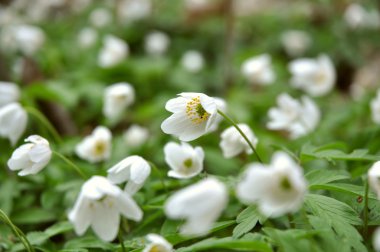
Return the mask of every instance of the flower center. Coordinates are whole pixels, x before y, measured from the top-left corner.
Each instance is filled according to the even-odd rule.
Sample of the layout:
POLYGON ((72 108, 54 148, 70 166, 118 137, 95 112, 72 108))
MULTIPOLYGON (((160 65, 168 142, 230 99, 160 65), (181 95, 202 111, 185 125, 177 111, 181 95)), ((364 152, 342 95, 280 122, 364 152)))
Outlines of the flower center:
POLYGON ((106 143, 103 141, 98 141, 95 143, 94 150, 93 148, 94 155, 98 156, 101 155, 105 152, 106 148, 106 143))
POLYGON ((187 103, 186 108, 186 113, 189 118, 193 123, 198 124, 199 124, 205 121, 209 118, 210 114, 204 109, 200 102, 200 97, 198 96, 193 98, 187 103))
POLYGON ((153 245, 149 251, 150 252, 161 252, 166 251, 165 248, 164 248, 160 245, 153 245))
POLYGON ((190 159, 186 159, 184 162, 184 166, 187 168, 191 168, 193 163, 192 159, 188 158, 190 159))
POLYGON ((280 182, 280 186, 282 189, 287 190, 287 191, 292 189, 292 186, 288 178, 287 177, 283 177, 280 182))

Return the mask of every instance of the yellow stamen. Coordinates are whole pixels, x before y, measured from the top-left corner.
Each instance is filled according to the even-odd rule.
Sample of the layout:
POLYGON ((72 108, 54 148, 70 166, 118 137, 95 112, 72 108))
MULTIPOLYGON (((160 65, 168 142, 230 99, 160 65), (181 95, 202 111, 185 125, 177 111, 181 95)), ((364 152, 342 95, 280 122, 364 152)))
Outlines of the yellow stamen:
POLYGON ((199 124, 205 121, 209 118, 210 114, 205 110, 201 104, 199 95, 198 96, 193 98, 187 103, 186 108, 186 113, 189 118, 193 123, 198 124, 199 124))

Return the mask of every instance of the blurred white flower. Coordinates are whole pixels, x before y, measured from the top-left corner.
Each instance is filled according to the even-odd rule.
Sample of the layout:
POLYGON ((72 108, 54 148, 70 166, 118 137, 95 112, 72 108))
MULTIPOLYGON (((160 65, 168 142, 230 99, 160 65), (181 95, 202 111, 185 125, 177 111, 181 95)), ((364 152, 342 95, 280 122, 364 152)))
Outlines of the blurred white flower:
POLYGON ((181 227, 181 234, 186 235, 204 235, 211 229, 213 224, 219 217, 226 206, 228 201, 228 194, 227 189, 223 183, 214 178, 207 178, 197 183, 187 187, 177 192, 171 196, 169 198, 166 202, 164 208, 165 213, 169 218, 176 219, 184 219, 186 220, 185 224, 181 227))
POLYGON ((118 83, 111 85, 106 88, 104 92, 103 105, 103 113, 107 118, 111 119, 115 119, 119 117, 123 113, 125 109, 133 103, 135 99, 135 91, 132 85, 128 83, 122 82, 123 83, 118 83))
POLYGON ((241 69, 242 74, 251 84, 258 85, 268 85, 272 84, 275 80, 276 76, 274 71, 272 67, 271 58, 271 56, 267 54, 264 54, 250 58, 243 62, 241 69))
POLYGON ((165 109, 173 113, 170 117, 165 120, 161 125, 163 132, 167 134, 171 134, 178 137, 182 141, 191 141, 215 129, 214 123, 215 124, 219 116, 217 113, 218 108, 215 99, 204 94, 200 93, 180 93, 179 97, 171 99, 166 103, 165 109))
POLYGON ((380 161, 376 161, 368 171, 368 182, 371 188, 377 195, 380 200, 380 161))
POLYGON ((26 128, 28 118, 27 113, 22 107, 19 103, 11 103, 0 108, 0 136, 5 137, 9 139, 12 145, 15 145, 18 140, 24 132, 26 128))
POLYGON ((191 50, 186 52, 185 52, 183 56, 182 55, 181 63, 184 69, 185 69, 189 72, 194 73, 196 73, 202 70, 204 66, 204 60, 203 56, 199 51, 191 50))
POLYGON ((209 6, 210 0, 185 0, 185 7, 190 10, 194 10, 194 11, 203 9, 209 6))
POLYGON ((92 46, 96 41, 98 37, 97 31, 95 29, 88 27, 81 29, 78 35, 78 42, 81 48, 88 48, 92 46))
POLYGON ((26 55, 31 56, 35 54, 43 45, 45 41, 45 35, 44 31, 40 28, 36 26, 28 25, 16 25, 11 28, 11 34, 8 35, 10 35, 12 39, 12 43, 14 43, 13 47, 15 47, 19 50, 26 55))
POLYGON ((277 217, 289 213, 297 212, 303 203, 305 194, 307 191, 307 183, 303 175, 302 168, 296 163, 284 152, 276 152, 273 156, 270 166, 258 163, 253 163, 249 165, 242 180, 237 184, 237 196, 243 203, 250 204, 257 203, 260 212, 269 217, 277 217))
POLYGON ((124 22, 139 20, 143 19, 149 16, 152 10, 152 4, 150 0, 122 0, 119 4, 117 10, 119 19, 124 22))
POLYGON ((170 39, 168 35, 162 32, 158 31, 154 31, 150 33, 145 37, 145 50, 147 54, 154 56, 160 56, 164 54, 167 50, 170 44, 170 39))
POLYGON ((172 252, 173 250, 173 248, 171 244, 165 239, 161 236, 156 234, 148 234, 147 237, 147 241, 148 239, 149 243, 144 249, 142 252, 172 252))
POLYGON ((124 159, 112 167, 107 171, 108 175, 108 179, 115 184, 119 184, 127 181, 126 185, 125 190, 129 195, 135 194, 143 185, 145 181, 149 176, 151 172, 151 168, 148 162, 140 156, 134 155, 135 156, 130 156, 124 159))
POLYGON ((370 105, 371 109, 372 119, 376 124, 380 124, 380 88, 377 92, 377 96, 371 101, 370 105))
MULTIPOLYGON (((220 146, 223 152, 223 156, 226 158, 231 158, 243 152, 248 154, 252 154, 253 152, 249 145, 233 125, 222 132, 220 146)), ((247 137, 255 148, 258 142, 258 140, 253 132, 247 124, 238 124, 239 127, 247 137)))
POLYGON ((108 128, 101 126, 97 126, 94 130, 91 135, 87 136, 77 145, 75 150, 77 155, 81 158, 88 161, 92 163, 103 161, 110 158, 111 152, 111 147, 112 134, 108 128))
POLYGON ((120 218, 120 214, 131 220, 138 221, 142 220, 143 213, 139 207, 130 196, 105 178, 100 176, 94 176, 84 183, 82 187, 73 209, 69 213, 68 217, 73 226, 77 235, 83 235, 90 225, 91 226, 96 235, 101 239, 105 241, 111 241, 115 239, 119 228, 120 218))
POLYGON ((112 14, 109 9, 103 8, 97 8, 91 12, 89 19, 90 19, 90 23, 94 26, 99 28, 104 27, 111 24, 112 22, 112 14))
POLYGON ((274 130, 285 130, 289 132, 290 138, 294 139, 305 135, 314 130, 317 126, 320 120, 320 111, 316 104, 307 96, 303 96, 301 99, 302 103, 299 101, 294 99, 287 94, 283 93, 277 97, 277 101, 278 107, 269 109, 268 115, 270 120, 267 124, 267 128, 274 130))
POLYGON ((0 107, 4 107, 3 106, 13 102, 17 102, 19 100, 20 94, 20 90, 18 86, 15 83, 7 82, 0 81, 0 107))
POLYGON ((147 128, 134 124, 133 124, 125 131, 124 135, 124 139, 126 143, 129 147, 139 147, 145 143, 146 143, 149 137, 149 132, 147 128))
MULTIPOLYGON (((217 110, 219 110, 224 113, 227 113, 227 104, 225 100, 221 98, 217 97, 212 97, 214 100, 216 104, 217 108, 217 110)), ((209 132, 211 132, 216 131, 219 125, 219 124, 223 119, 224 118, 218 115, 215 120, 215 121, 210 127, 209 132)))
POLYGON ((374 250, 377 252, 380 252, 380 227, 377 227, 373 234, 372 242, 374 250))
POLYGON ((291 56, 291 57, 295 57, 303 55, 305 52, 310 46, 312 42, 312 40, 310 36, 307 32, 300 30, 287 30, 281 34, 281 42, 287 54, 291 56))
POLYGON ((25 139, 26 144, 22 145, 14 151, 11 157, 8 161, 8 166, 10 170, 16 171, 21 170, 17 175, 22 176, 39 173, 49 162, 51 158, 52 152, 49 145, 48 141, 40 136, 36 135, 32 135, 25 139))
POLYGON ((304 91, 308 94, 312 96, 321 96, 325 95, 331 91, 334 87, 336 79, 336 72, 333 64, 330 58, 326 55, 320 55, 317 59, 308 58, 304 58, 293 60, 289 65, 289 70, 292 75, 291 83, 293 87, 300 89, 304 91))
POLYGON ((180 179, 184 179, 193 177, 199 174, 203 170, 204 152, 201 147, 196 147, 194 148, 190 145, 188 143, 182 142, 181 145, 174 142, 168 142, 164 147, 165 160, 171 169, 168 173, 168 176, 180 179))
POLYGON ((104 38, 103 42, 103 46, 101 50, 100 51, 98 58, 98 64, 100 67, 107 68, 114 66, 120 63, 125 59, 128 57, 129 51, 129 47, 127 43, 121 39, 116 37, 112 35, 108 35, 104 38))
POLYGON ((371 10, 367 10, 362 6, 356 3, 351 3, 347 8, 344 14, 344 19, 348 26, 353 29, 359 29, 363 28, 376 29, 380 27, 380 17, 379 12, 375 9, 371 10))

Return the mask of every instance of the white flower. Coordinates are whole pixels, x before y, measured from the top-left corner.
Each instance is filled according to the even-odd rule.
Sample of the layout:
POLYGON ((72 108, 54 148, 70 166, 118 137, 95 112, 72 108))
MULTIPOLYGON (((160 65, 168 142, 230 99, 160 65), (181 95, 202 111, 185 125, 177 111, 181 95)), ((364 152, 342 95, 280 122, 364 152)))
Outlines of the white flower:
POLYGON ((320 55, 317 59, 305 58, 297 59, 293 61, 289 65, 289 70, 292 75, 291 83, 293 87, 300 89, 304 91, 308 94, 312 96, 320 96, 325 95, 331 91, 334 87, 336 78, 336 74, 334 66, 330 58, 326 55, 320 55))
POLYGON ((380 252, 380 227, 377 227, 373 235, 372 241, 373 243, 373 247, 376 252, 380 252))
POLYGON ((365 9, 364 7, 356 3, 351 3, 347 8, 344 14, 344 17, 345 21, 350 28, 355 29, 367 28, 371 29, 375 29, 380 27, 380 16, 378 11, 374 9, 370 11, 365 9))
POLYGON ((186 219, 185 223, 181 228, 181 233, 184 235, 204 235, 210 230, 213 224, 219 217, 226 206, 228 201, 228 193, 225 185, 214 178, 207 178, 197 183, 187 187, 177 192, 171 196, 169 198, 166 202, 164 208, 165 213, 169 218, 176 219, 186 219))
POLYGON ((52 152, 49 145, 48 141, 40 136, 36 135, 32 135, 25 139, 25 142, 29 142, 22 145, 14 151, 11 157, 8 161, 8 166, 10 170, 16 171, 21 170, 17 175, 22 176, 39 173, 49 162, 51 158, 52 152))
POLYGON ((123 21, 127 22, 130 21, 140 20, 145 18, 149 16, 152 10, 152 4, 150 0, 122 0, 119 5, 117 9, 119 18, 123 21))
MULTIPOLYGON (((222 132, 220 146, 223 152, 224 158, 230 158, 236 156, 241 153, 244 152, 248 154, 254 153, 246 141, 233 125, 222 132)), ((255 148, 258 142, 258 139, 248 125, 244 124, 238 124, 239 127, 247 137, 255 148)))
POLYGON ((127 181, 126 185, 125 190, 129 195, 135 194, 143 185, 145 181, 149 176, 151 172, 151 168, 148 162, 140 156, 134 155, 135 156, 130 156, 124 159, 112 167, 107 171, 108 175, 108 178, 112 183, 117 184, 122 183, 127 181))
POLYGON ((75 150, 77 155, 81 158, 88 161, 92 163, 100 162, 109 158, 111 154, 111 146, 112 134, 108 128, 101 126, 97 126, 94 130, 91 135, 87 136, 77 145, 75 150))
POLYGON ((165 239, 161 236, 156 234, 148 234, 147 237, 147 239, 150 243, 146 246, 142 252, 172 252, 173 250, 173 248, 171 244, 165 239))
POLYGON ((194 148, 190 145, 186 143, 182 142, 181 145, 173 142, 168 142, 164 147, 165 160, 172 170, 168 172, 168 176, 180 179, 190 178, 195 176, 199 174, 203 170, 204 152, 201 147, 196 147, 194 148))
POLYGON ((29 56, 33 55, 43 46, 45 39, 45 35, 42 29, 36 26, 28 25, 14 25, 16 26, 12 27, 13 31, 14 41, 16 47, 23 53, 29 56))
POLYGON ((6 82, 0 81, 0 107, 4 107, 3 106, 13 102, 17 102, 20 96, 20 91, 19 87, 15 84, 10 82, 6 82))
POLYGON ((296 163, 284 152, 276 152, 273 156, 270 166, 258 163, 253 163, 249 165, 242 180, 238 183, 237 190, 237 197, 243 202, 247 204, 256 203, 260 211, 265 215, 269 217, 277 217, 289 213, 296 212, 302 205, 307 188, 307 183, 303 175, 302 168, 296 163))
POLYGON ((320 113, 319 109, 315 103, 311 99, 306 96, 301 97, 302 103, 294 99, 287 94, 283 93, 277 97, 278 108, 271 108, 268 113, 270 121, 266 124, 268 128, 274 130, 287 130, 290 134, 290 138, 294 139, 305 135, 314 130, 317 126, 320 120, 320 113))
POLYGON ((170 39, 168 35, 162 32, 158 31, 156 31, 149 33, 145 38, 145 50, 149 55, 156 56, 164 55, 168 48, 170 43, 170 39))
POLYGON ((73 223, 75 232, 79 235, 83 235, 90 225, 91 226, 96 235, 104 241, 111 241, 115 239, 119 228, 120 218, 120 214, 131 220, 138 221, 142 219, 143 214, 140 208, 130 196, 105 178, 98 176, 94 176, 84 183, 82 187, 74 207, 70 212, 68 216, 69 220, 73 223))
POLYGON ((149 136, 149 132, 147 128, 134 124, 133 123, 124 134, 124 139, 126 143, 129 147, 138 147, 144 144, 148 140, 149 136))
POLYGON ((129 52, 129 48, 128 44, 119 38, 116 37, 112 35, 107 35, 104 40, 103 43, 104 43, 102 48, 99 54, 98 60, 98 64, 100 67, 107 68, 114 66, 118 64, 124 60, 128 56, 129 52))
POLYGON ((287 54, 293 57, 300 56, 310 47, 312 41, 311 38, 307 32, 300 30, 289 30, 282 33, 281 38, 281 42, 287 54))
POLYGON ((266 54, 261 55, 250 58, 243 62, 241 69, 242 74, 251 84, 264 85, 268 85, 272 84, 275 80, 275 73, 272 67, 270 55, 266 54))
POLYGON ((199 72, 203 68, 204 64, 204 60, 203 56, 199 51, 191 50, 189 51, 188 51, 182 56, 181 63, 182 65, 188 72, 195 73, 199 72))
POLYGON ((105 8, 98 8, 94 10, 93 10, 90 15, 90 23, 94 26, 100 28, 100 27, 104 27, 108 25, 112 22, 112 16, 111 11, 105 8))
POLYGON ((167 134, 171 134, 177 136, 182 141, 191 141, 215 129, 214 123, 217 123, 219 115, 217 113, 218 108, 215 99, 201 93, 180 93, 178 98, 170 99, 166 104, 165 109, 174 114, 165 120, 161 125, 161 129, 167 134))
POLYGON ((15 145, 18 140, 25 131, 27 125, 27 121, 28 117, 26 112, 19 103, 11 103, 0 108, 0 136, 7 137, 10 141, 12 145, 15 145))
POLYGON ((190 10, 195 10, 193 11, 201 10, 205 8, 210 4, 210 0, 185 0, 185 7, 190 10))
POLYGON ((95 29, 87 27, 88 28, 84 28, 79 32, 78 37, 78 42, 81 48, 88 48, 90 47, 96 42, 98 35, 95 29))
POLYGON ((103 107, 103 113, 107 118, 111 119, 115 119, 119 117, 125 109, 133 103, 135 99, 135 92, 133 86, 128 83, 123 82, 121 83, 117 83, 107 87, 104 92, 103 107))
MULTIPOLYGON (((216 103, 217 109, 218 110, 224 113, 227 113, 227 104, 225 100, 221 98, 217 97, 212 97, 216 103)), ((209 132, 212 132, 217 130, 219 124, 223 119, 223 117, 218 115, 215 120, 215 121, 211 126, 209 132)))
POLYGON ((376 161, 368 171, 368 181, 371 188, 377 195, 380 200, 380 161, 376 161))
POLYGON ((372 119, 376 124, 380 124, 380 88, 377 92, 377 96, 371 101, 370 105, 371 109, 372 119))

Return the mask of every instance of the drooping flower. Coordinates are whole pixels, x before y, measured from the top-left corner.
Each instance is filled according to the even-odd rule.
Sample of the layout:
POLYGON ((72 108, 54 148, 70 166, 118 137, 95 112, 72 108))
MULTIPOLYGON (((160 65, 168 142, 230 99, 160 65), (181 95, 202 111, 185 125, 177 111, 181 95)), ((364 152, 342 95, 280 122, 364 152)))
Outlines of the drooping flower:
MULTIPOLYGON (((222 132, 220 146, 223 152, 224 158, 231 158, 243 152, 249 154, 254 153, 246 141, 238 131, 235 127, 231 126, 222 132)), ((247 124, 238 124, 238 126, 243 132, 247 137, 255 148, 258 142, 258 140, 253 132, 247 124)))
POLYGON ((283 32, 281 35, 281 41, 284 48, 287 54, 292 57, 295 57, 303 55, 308 48, 310 47, 312 40, 308 33, 304 31, 300 30, 290 30, 283 32))
POLYGON ((191 141, 215 129, 213 125, 216 123, 219 116, 217 113, 218 108, 215 99, 204 94, 200 93, 180 93, 178 98, 170 99, 166 104, 165 109, 173 113, 170 117, 165 120, 161 125, 161 129, 167 134, 171 134, 178 137, 182 141, 191 141))
POLYGON ((181 145, 173 142, 168 142, 164 147, 165 160, 171 169, 168 173, 168 176, 180 179, 190 178, 195 176, 199 174, 203 170, 204 152, 201 147, 196 147, 194 148, 190 145, 188 143, 182 142, 181 145))
POLYGON ((164 208, 165 213, 169 218, 176 219, 184 219, 186 220, 185 224, 181 227, 181 233, 184 235, 204 235, 210 230, 213 224, 219 217, 226 206, 228 201, 228 195, 227 190, 224 184, 214 178, 207 178, 197 183, 187 187, 173 194, 166 202, 164 208))
POLYGON ((18 86, 15 83, 7 82, 0 81, 0 107, 4 107, 3 106, 13 102, 17 102, 20 96, 20 90, 18 86))
POLYGON ((128 83, 123 82, 121 83, 117 83, 109 86, 105 89, 103 101, 103 113, 107 118, 111 119, 115 119, 122 114, 123 111, 134 102, 135 98, 135 92, 133 86, 128 83))
POLYGON ((107 68, 112 67, 122 62, 128 56, 129 52, 129 48, 128 44, 119 38, 116 37, 112 35, 107 35, 105 38, 103 43, 104 43, 102 48, 99 54, 98 61, 98 65, 103 68, 107 68))
POLYGON ((145 181, 149 176, 151 172, 151 168, 148 162, 140 156, 134 155, 135 156, 130 156, 124 159, 112 167, 107 171, 108 175, 108 179, 114 184, 118 184, 128 181, 124 190, 130 195, 135 194, 143 185, 145 181))
POLYGON ((325 95, 331 91, 334 87, 336 79, 336 72, 333 64, 330 58, 326 55, 320 55, 317 59, 308 58, 304 58, 293 60, 289 65, 289 70, 292 75, 291 81, 291 85, 296 88, 300 89, 304 91, 308 94, 312 96, 321 96, 325 95))
POLYGON ((368 171, 368 182, 371 188, 377 195, 380 200, 380 161, 376 161, 368 171))
POLYGON ((11 157, 8 161, 8 166, 10 170, 16 171, 21 170, 17 175, 22 176, 39 173, 49 162, 51 158, 52 152, 49 145, 48 141, 40 136, 36 135, 32 135, 25 139, 26 144, 22 145, 14 151, 11 157))
POLYGON ((173 251, 173 247, 166 239, 159 235, 155 234, 148 234, 147 237, 147 241, 148 239, 149 243, 144 249, 142 252, 171 252, 173 251))
POLYGON ((250 58, 243 62, 241 69, 242 74, 251 84, 258 85, 268 85, 272 84, 275 80, 276 76, 274 71, 272 67, 271 59, 270 55, 266 54, 261 55, 250 58))
POLYGON ((24 132, 26 128, 28 118, 27 113, 22 107, 19 103, 11 103, 0 108, 0 136, 5 137, 9 139, 12 145, 15 145, 18 140, 24 132))
POLYGON ((156 56, 160 56, 164 54, 167 50, 170 44, 170 39, 168 35, 160 31, 154 31, 150 33, 145 37, 145 50, 149 55, 156 56))
POLYGON ((83 48, 88 48, 92 46, 96 41, 98 37, 97 31, 95 29, 89 27, 81 29, 78 35, 78 42, 80 47, 83 48))
POLYGON ((111 147, 112 134, 108 128, 101 126, 97 126, 94 130, 91 135, 87 136, 77 145, 75 150, 77 155, 81 158, 88 161, 92 163, 100 162, 109 158, 111 154, 111 147))
POLYGON ((344 15, 344 19, 348 26, 353 29, 376 29, 380 27, 380 16, 379 12, 375 9, 371 10, 366 10, 364 7, 357 3, 353 3, 349 5, 345 11, 344 15))
POLYGON ((100 176, 94 176, 84 183, 82 187, 73 209, 69 213, 68 217, 74 228, 77 235, 83 235, 87 229, 91 226, 96 235, 101 239, 105 241, 111 241, 115 239, 119 228, 120 218, 120 214, 127 218, 135 221, 139 221, 142 219, 143 213, 139 207, 131 197, 131 196, 124 192, 105 178, 100 176))
POLYGON ((129 147, 138 147, 144 144, 148 140, 149 136, 149 130, 146 128, 136 124, 132 124, 125 132, 124 135, 124 139, 126 143, 129 147))
POLYGON ((287 131, 292 139, 298 138, 305 135, 314 130, 317 126, 320 120, 320 111, 316 104, 312 100, 306 96, 302 97, 301 102, 292 98, 292 97, 285 93, 283 93, 277 97, 277 101, 278 107, 269 109, 268 115, 270 120, 267 124, 267 128, 274 130, 283 130, 287 131))
POLYGON ((376 124, 380 124, 380 88, 377 92, 377 96, 371 101, 370 105, 372 117, 372 119, 376 124))
POLYGON ((184 69, 185 69, 189 72, 194 73, 201 71, 204 66, 204 59, 202 54, 198 51, 194 50, 190 50, 190 51, 185 52, 183 56, 182 55, 181 63, 184 69))
POLYGON ((284 152, 276 152, 273 156, 270 166, 258 163, 253 163, 249 165, 242 180, 239 183, 236 190, 237 196, 243 203, 250 204, 256 203, 261 213, 269 217, 277 217, 289 213, 297 212, 303 203, 305 194, 307 190, 307 183, 303 175, 302 168, 296 163, 284 152))

